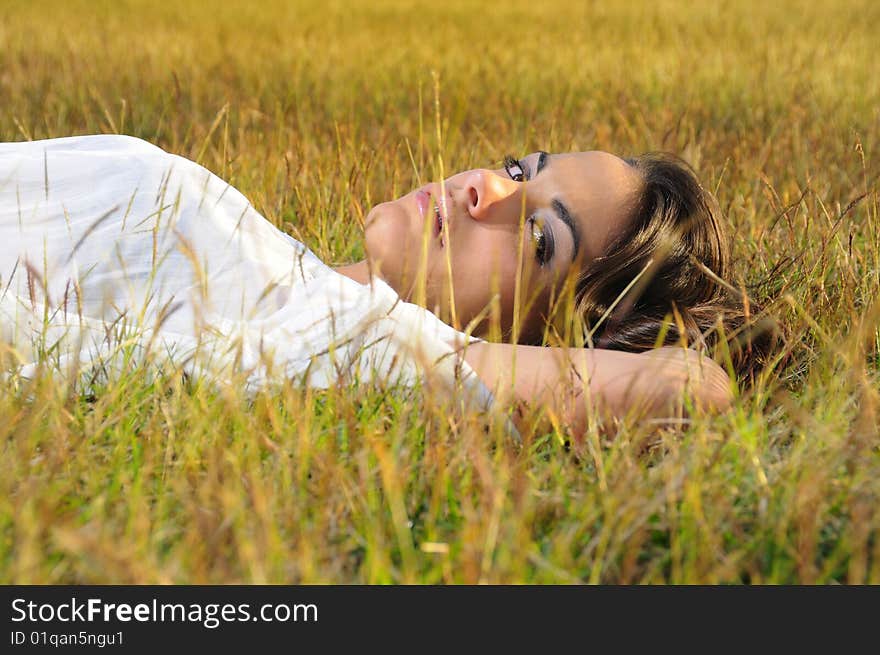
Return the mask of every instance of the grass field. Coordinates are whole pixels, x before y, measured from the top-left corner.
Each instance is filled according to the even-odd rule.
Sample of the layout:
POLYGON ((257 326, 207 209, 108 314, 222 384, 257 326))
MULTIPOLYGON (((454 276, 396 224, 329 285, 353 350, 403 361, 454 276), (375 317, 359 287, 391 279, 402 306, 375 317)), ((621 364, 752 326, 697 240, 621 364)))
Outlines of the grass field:
POLYGON ((771 370, 724 415, 699 418, 678 431, 624 423, 611 436, 589 433, 580 452, 565 449, 565 435, 537 430, 515 444, 491 416, 450 416, 420 389, 386 395, 360 386, 319 392, 291 385, 249 400, 240 391, 151 379, 135 368, 84 398, 48 375, 23 386, 0 381, 0 583, 880 583, 880 301, 880 67, 875 59, 880 7, 876 2, 498 2, 254 2, 190 3, 0 0, 0 142, 112 131, 134 135, 198 161, 240 189, 268 219, 334 264, 362 257, 361 223, 369 207, 437 175, 440 157, 447 171, 491 164, 510 153, 599 149, 627 155, 660 148, 684 155, 716 194, 731 227, 737 279, 785 325, 789 365, 771 370))

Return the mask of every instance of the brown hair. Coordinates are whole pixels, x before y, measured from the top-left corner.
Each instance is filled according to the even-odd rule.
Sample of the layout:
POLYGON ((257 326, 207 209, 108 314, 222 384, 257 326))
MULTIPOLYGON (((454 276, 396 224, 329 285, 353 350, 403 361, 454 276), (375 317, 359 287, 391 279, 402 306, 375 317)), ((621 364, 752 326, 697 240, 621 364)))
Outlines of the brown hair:
POLYGON ((764 321, 757 325, 753 318, 761 312, 730 280, 730 256, 720 210, 713 196, 701 186, 693 169, 682 159, 666 153, 648 153, 626 161, 641 174, 643 181, 632 218, 625 230, 613 239, 605 255, 594 260, 581 272, 575 287, 575 306, 596 347, 637 352, 664 345, 686 342, 689 346, 704 347, 711 353, 715 346, 727 346, 737 375, 749 381, 765 363, 777 343, 777 332, 764 321))

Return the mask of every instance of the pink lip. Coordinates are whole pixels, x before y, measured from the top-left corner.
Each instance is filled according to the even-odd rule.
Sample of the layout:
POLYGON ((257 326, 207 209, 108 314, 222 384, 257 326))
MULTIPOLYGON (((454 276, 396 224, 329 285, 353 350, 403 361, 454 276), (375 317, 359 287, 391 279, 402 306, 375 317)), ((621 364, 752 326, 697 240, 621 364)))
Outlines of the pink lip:
MULTIPOLYGON (((432 192, 436 185, 428 185, 416 191, 415 198, 416 205, 420 216, 423 220, 433 219, 434 223, 434 235, 440 237, 442 230, 439 222, 436 218, 432 207, 431 198, 435 196, 432 192)), ((440 213, 444 222, 448 220, 446 203, 441 201, 439 204, 440 213)), ((439 198, 439 189, 436 189, 438 193, 436 194, 439 198)))
POLYGON ((420 216, 424 219, 427 217, 428 211, 430 204, 430 195, 424 189, 420 189, 416 192, 415 199, 420 216))

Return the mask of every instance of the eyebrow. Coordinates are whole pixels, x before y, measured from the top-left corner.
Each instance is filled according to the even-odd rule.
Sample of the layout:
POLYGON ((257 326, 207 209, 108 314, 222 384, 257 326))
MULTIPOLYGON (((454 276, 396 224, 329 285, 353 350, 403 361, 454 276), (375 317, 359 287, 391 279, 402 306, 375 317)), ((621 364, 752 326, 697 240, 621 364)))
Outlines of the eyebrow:
MULTIPOLYGON (((580 245, 581 237, 579 228, 571 213, 565 204, 558 198, 554 198, 551 204, 561 222, 567 226, 571 233, 573 244, 572 262, 578 255, 580 245)), ((537 164, 535 177, 549 164, 549 154, 544 151, 539 151, 539 156, 537 164)))
POLYGON ((570 212, 564 203, 559 198, 554 198, 551 203, 559 218, 570 230, 573 242, 573 246, 572 261, 574 261, 578 255, 580 243, 580 231, 570 212))

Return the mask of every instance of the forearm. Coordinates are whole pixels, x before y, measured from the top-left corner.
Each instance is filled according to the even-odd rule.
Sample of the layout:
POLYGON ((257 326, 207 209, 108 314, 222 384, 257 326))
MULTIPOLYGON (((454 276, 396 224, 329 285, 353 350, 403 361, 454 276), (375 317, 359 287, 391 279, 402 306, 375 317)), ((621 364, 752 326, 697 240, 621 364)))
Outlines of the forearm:
POLYGON ((541 407, 553 421, 578 434, 585 430, 592 411, 602 417, 679 417, 683 410, 683 400, 687 394, 698 408, 713 410, 724 409, 729 405, 731 398, 730 380, 717 364, 693 351, 680 348, 663 348, 639 354, 597 349, 548 348, 481 343, 469 346, 464 358, 496 396, 497 401, 506 405, 541 407))

